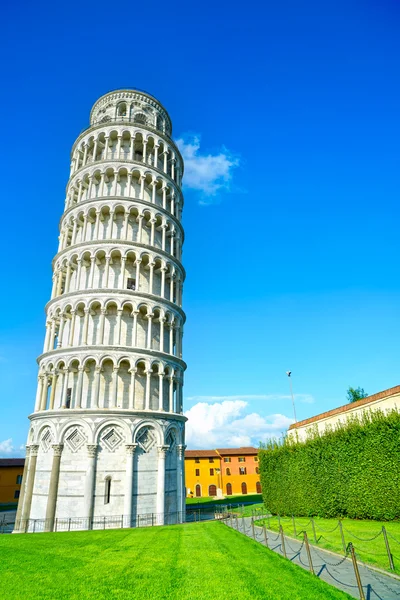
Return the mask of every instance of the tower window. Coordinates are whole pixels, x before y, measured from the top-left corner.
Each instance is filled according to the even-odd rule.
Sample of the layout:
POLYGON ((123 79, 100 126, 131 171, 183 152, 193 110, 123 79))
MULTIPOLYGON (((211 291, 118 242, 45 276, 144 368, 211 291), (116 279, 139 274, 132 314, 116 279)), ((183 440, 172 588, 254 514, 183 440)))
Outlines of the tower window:
POLYGON ((66 398, 66 402, 65 404, 67 409, 71 408, 71 404, 72 388, 67 388, 66 398))
POLYGON ((105 481, 105 498, 104 502, 105 504, 109 504, 110 503, 111 491, 111 477, 107 477, 105 481))
POLYGON ((22 482, 22 475, 17 475, 16 482, 17 485, 20 485, 22 482))
POLYGON ((135 291, 136 289, 136 280, 132 278, 128 278, 127 281, 127 289, 129 289, 135 291))

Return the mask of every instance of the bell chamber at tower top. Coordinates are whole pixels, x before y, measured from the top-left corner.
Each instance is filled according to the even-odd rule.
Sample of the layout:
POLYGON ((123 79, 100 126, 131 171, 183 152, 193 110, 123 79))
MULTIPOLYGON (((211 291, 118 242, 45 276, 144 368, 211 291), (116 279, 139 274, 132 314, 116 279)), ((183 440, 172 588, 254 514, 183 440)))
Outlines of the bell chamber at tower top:
POLYGON ((168 136, 172 134, 172 125, 169 115, 159 102, 154 97, 136 90, 132 91, 128 90, 122 90, 117 92, 107 94, 99 99, 92 108, 90 119, 91 126, 105 123, 120 122, 127 122, 154 129, 168 136))

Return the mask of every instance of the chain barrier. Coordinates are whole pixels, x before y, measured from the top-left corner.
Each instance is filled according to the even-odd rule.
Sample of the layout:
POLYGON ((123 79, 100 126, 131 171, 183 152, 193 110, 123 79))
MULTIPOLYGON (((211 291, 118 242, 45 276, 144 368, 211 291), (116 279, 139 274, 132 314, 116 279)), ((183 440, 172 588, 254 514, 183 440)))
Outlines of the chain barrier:
MULTIPOLYGON (((328 561, 324 552, 324 556, 316 549, 315 545, 311 547, 307 545, 308 560, 304 561, 302 556, 302 552, 306 544, 307 531, 303 530, 295 536, 303 535, 303 539, 298 549, 293 548, 283 530, 282 525, 280 525, 280 531, 276 537, 271 536, 270 529, 268 533, 268 540, 273 543, 278 542, 278 545, 272 546, 266 542, 267 547, 276 552, 282 554, 290 560, 296 559, 301 566, 315 574, 314 568, 324 567, 327 574, 338 584, 343 587, 359 590, 360 598, 365 599, 364 592, 357 563, 363 566, 376 582, 391 594, 400 598, 400 592, 389 585, 386 581, 389 576, 384 573, 380 575, 356 554, 353 544, 349 542, 346 547, 344 556, 339 561, 333 562, 328 561), (331 573, 330 568, 337 569, 350 558, 353 562, 353 567, 355 572, 356 582, 356 586, 340 580, 337 573, 331 573), (310 551, 314 555, 322 564, 314 565, 310 551)), ((260 543, 265 543, 262 529, 257 531, 254 527, 254 516, 249 527, 243 518, 240 528, 246 536, 260 543)), ((370 542, 376 540, 379 536, 383 534, 382 530, 371 538, 360 538, 345 528, 345 531, 361 542, 370 542)), ((382 557, 387 555, 384 553, 377 553, 363 550, 372 556, 382 557)), ((387 532, 391 539, 400 545, 400 543, 391 533, 387 532)), ((330 533, 332 533, 340 526, 340 520, 337 525, 330 533)), ((324 536, 320 536, 320 539, 329 540, 324 536)))
POLYGON ((400 541, 395 538, 390 532, 386 530, 387 535, 390 535, 388 536, 396 542, 396 543, 400 545, 400 541))
POLYGON ((349 555, 350 552, 348 548, 346 551, 346 553, 345 555, 339 562, 335 563, 331 563, 326 560, 326 558, 321 556, 318 552, 314 546, 313 550, 318 557, 319 559, 324 561, 324 564, 326 564, 332 567, 337 567, 344 563, 347 559, 349 555))
POLYGON ((338 522, 334 529, 330 530, 324 530, 318 523, 318 529, 325 533, 333 533, 339 526, 339 520, 338 522))
POLYGON ((285 535, 285 542, 287 546, 294 555, 299 554, 300 554, 303 548, 305 541, 304 543, 304 538, 300 545, 299 549, 298 550, 294 550, 291 546, 287 540, 288 539, 285 535))
POLYGON ((384 577, 388 577, 385 574, 383 577, 379 577, 379 575, 374 571, 375 570, 370 568, 370 566, 360 559, 359 555, 357 553, 357 559, 374 579, 388 591, 392 594, 396 595, 396 596, 400 597, 400 591, 398 591, 392 588, 385 582, 384 577))
POLYGON ((346 529, 348 528, 343 527, 343 528, 347 533, 351 535, 356 539, 360 541, 368 542, 373 541, 379 537, 381 534, 382 536, 382 530, 377 533, 374 537, 366 539, 365 538, 361 538, 357 536, 353 533, 350 531, 346 529))

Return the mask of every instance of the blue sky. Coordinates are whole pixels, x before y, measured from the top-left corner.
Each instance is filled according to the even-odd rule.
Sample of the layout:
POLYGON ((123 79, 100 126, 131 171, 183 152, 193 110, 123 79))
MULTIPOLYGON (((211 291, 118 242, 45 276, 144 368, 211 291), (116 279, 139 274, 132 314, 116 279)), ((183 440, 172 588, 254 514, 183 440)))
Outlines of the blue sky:
POLYGON ((139 87, 158 97, 171 113, 175 134, 187 159, 184 220, 186 239, 183 258, 187 273, 183 302, 187 315, 183 353, 188 365, 184 395, 189 418, 188 437, 191 448, 256 443, 272 434, 280 435, 292 418, 286 369, 292 369, 298 419, 344 404, 347 386, 362 386, 370 394, 398 384, 399 334, 398 202, 400 185, 399 114, 400 5, 392 0, 343 2, 290 1, 235 4, 228 2, 125 4, 117 6, 101 1, 94 3, 20 3, 6 6, 1 39, 3 92, 1 96, 2 133, 3 261, 0 361, 1 381, 0 455, 16 455, 25 440, 36 389, 36 358, 43 348, 44 307, 51 290, 51 260, 57 249, 58 222, 62 212, 69 169, 69 151, 80 130, 87 126, 90 108, 99 95, 119 87, 139 87))

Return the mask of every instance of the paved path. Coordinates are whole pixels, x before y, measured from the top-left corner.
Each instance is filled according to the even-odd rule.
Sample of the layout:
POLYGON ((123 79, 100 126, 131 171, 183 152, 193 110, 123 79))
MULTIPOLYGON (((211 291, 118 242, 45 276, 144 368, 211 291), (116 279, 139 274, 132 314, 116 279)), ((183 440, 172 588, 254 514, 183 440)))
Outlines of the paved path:
MULTIPOLYGON (((324 581, 346 592, 355 598, 360 598, 359 590, 356 582, 352 560, 309 544, 315 574, 324 581)), ((400 578, 396 578, 376 570, 359 561, 359 571, 366 600, 400 600, 400 578)), ((309 571, 309 561, 304 543, 292 538, 284 536, 287 559, 309 571)), ((266 544, 264 531, 261 527, 254 525, 255 540, 283 556, 281 537, 277 532, 266 530, 267 534, 268 544, 266 544)), ((253 539, 252 517, 225 519, 226 524, 253 539)))

